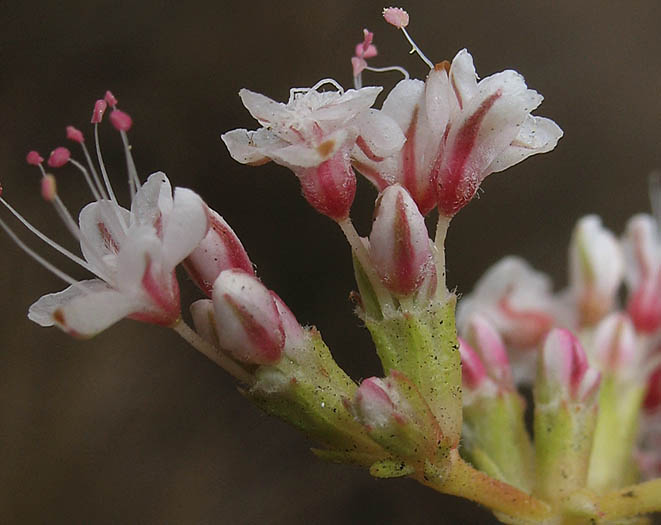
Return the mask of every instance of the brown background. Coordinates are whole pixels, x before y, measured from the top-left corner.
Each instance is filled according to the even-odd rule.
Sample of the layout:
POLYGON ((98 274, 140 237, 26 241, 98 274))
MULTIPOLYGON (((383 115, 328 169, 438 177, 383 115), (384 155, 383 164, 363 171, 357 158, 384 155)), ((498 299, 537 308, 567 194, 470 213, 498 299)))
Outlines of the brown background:
MULTIPOLYGON (((380 2, 220 2, 129 2, 89 0, 85 2, 0 2, 0 174, 6 197, 48 233, 63 241, 65 232, 38 196, 37 174, 23 163, 25 152, 34 146, 44 153, 63 142, 64 125, 75 124, 85 131, 93 101, 110 87, 136 121, 131 137, 142 176, 162 168, 174 183, 198 190, 233 226, 243 240, 265 283, 279 292, 303 323, 317 324, 340 362, 356 379, 379 373, 370 343, 346 300, 353 283, 347 247, 331 221, 315 214, 299 196, 295 177, 275 165, 254 169, 233 163, 219 139, 219 133, 237 127, 255 127, 236 94, 244 86, 284 100, 290 86, 308 86, 329 75, 350 86, 349 58, 364 26, 374 30, 381 54, 373 64, 401 64, 416 76, 424 75, 424 64, 408 54, 403 39, 379 18, 380 2)), ((40 329, 25 318, 27 308, 40 294, 62 288, 60 283, 4 239, 0 256, 0 335, 0 523, 377 523, 488 523, 489 515, 462 501, 438 495, 407 480, 376 481, 360 470, 320 463, 307 450, 309 443, 286 425, 265 416, 242 399, 227 376, 165 329, 124 321, 91 341, 74 341, 54 329, 40 329)), ((520 253, 561 282, 565 279, 566 244, 573 222, 583 213, 598 212, 618 233, 629 215, 647 209, 646 175, 660 164, 661 112, 661 4, 657 1, 409 2, 412 35, 434 61, 451 58, 460 47, 469 47, 483 76, 512 66, 548 99, 537 113, 554 118, 566 132, 555 153, 534 158, 485 182, 485 194, 458 216, 449 234, 449 282, 466 292, 489 265, 507 253, 520 253)), ((87 198, 79 176, 64 171, 58 180, 62 196, 76 210, 87 198)), ((105 127, 104 148, 118 185, 124 185, 124 169, 117 136, 105 127)), ((366 233, 375 192, 363 183, 353 212, 361 232, 366 233)), ((366 81, 393 85, 396 76, 366 77, 366 81)), ((190 283, 184 283, 186 302, 197 296, 190 283)), ((56 258, 57 264, 83 278, 83 274, 56 258)))

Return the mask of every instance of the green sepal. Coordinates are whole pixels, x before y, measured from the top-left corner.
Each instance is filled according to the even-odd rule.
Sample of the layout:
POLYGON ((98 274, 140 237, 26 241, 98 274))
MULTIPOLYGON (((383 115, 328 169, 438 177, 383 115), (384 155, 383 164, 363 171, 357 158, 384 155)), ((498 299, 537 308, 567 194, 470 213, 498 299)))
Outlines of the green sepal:
POLYGON ((361 307, 360 317, 366 317, 365 316, 376 319, 382 319, 383 317, 377 296, 371 283, 368 277, 359 261, 354 254, 353 259, 353 264, 355 280, 359 291, 361 302, 360 308, 361 307))
POLYGON ((427 402, 443 432, 443 446, 455 447, 459 444, 462 421, 461 366, 455 324, 455 313, 456 297, 452 294, 446 302, 431 301, 425 308, 415 307, 408 311, 399 310, 380 320, 366 317, 365 323, 371 334, 386 375, 393 369, 402 372, 411 379, 427 402))
POLYGON ((386 459, 373 463, 370 467, 369 471, 372 476, 378 478, 394 478, 407 476, 415 472, 415 468, 412 466, 401 460, 391 459, 386 459))

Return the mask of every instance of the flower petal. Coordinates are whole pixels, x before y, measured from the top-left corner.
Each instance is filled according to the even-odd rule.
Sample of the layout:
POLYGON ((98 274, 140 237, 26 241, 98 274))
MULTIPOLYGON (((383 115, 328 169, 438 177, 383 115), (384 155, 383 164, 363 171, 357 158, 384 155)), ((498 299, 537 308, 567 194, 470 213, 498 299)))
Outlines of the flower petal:
POLYGON ((163 230, 163 263, 165 271, 169 271, 190 254, 205 236, 209 227, 209 222, 206 204, 196 193, 189 189, 177 187, 174 194, 174 205, 172 211, 165 219, 163 230))
POLYGON ((364 145, 373 156, 382 157, 390 156, 400 150, 406 140, 403 133, 396 121, 379 110, 371 109, 361 115, 356 123, 360 130, 360 135, 359 142, 362 138, 364 145))
POLYGON ((154 226, 162 215, 167 215, 171 210, 173 205, 171 185, 166 175, 162 172, 157 172, 149 176, 148 180, 139 188, 134 198, 131 206, 132 224, 149 225, 154 226))
POLYGON ((274 122, 285 119, 289 117, 288 111, 285 105, 277 102, 263 95, 244 88, 239 91, 239 95, 245 107, 256 120, 263 126, 267 126, 274 122))
POLYGON ((423 81, 415 79, 401 81, 391 90, 383 104, 382 111, 395 120, 403 131, 407 130, 411 122, 415 110, 421 102, 424 92, 425 86, 423 81))
POLYGON ((42 326, 49 326, 56 325, 67 333, 79 337, 90 337, 97 334, 134 311, 137 306, 134 300, 111 288, 101 281, 93 280, 73 285, 59 293, 45 295, 30 307, 28 317, 42 326))
POLYGON ((470 99, 474 97, 477 91, 477 75, 472 57, 466 49, 461 49, 453 59, 449 74, 450 83, 453 89, 460 108, 463 108, 470 99))
POLYGON ((269 153, 270 149, 286 146, 288 144, 269 131, 263 128, 256 131, 249 131, 245 129, 236 129, 220 135, 233 159, 243 164, 256 165, 265 164, 271 160, 269 153))
POLYGON ((357 114, 370 108, 374 103, 376 98, 383 88, 373 86, 362 88, 357 90, 353 89, 348 90, 333 102, 314 111, 311 117, 315 120, 320 121, 328 120, 345 122, 356 116, 357 114))

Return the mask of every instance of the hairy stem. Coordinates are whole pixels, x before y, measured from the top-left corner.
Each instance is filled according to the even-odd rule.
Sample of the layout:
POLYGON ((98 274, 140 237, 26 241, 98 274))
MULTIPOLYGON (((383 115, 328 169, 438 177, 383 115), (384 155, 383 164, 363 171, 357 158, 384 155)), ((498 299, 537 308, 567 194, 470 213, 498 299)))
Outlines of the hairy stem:
POLYGON ((600 513, 603 513, 604 519, 611 520, 656 512, 661 512, 661 478, 657 478, 652 480, 620 489, 614 492, 608 493, 598 498, 597 503, 600 513))

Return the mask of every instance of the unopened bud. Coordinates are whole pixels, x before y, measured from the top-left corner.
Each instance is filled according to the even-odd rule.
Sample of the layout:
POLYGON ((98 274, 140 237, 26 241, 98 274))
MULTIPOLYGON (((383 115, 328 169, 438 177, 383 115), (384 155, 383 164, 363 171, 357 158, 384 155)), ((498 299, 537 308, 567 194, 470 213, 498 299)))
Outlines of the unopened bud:
POLYGON ((277 308, 270 291, 255 277, 242 270, 233 269, 222 271, 214 284, 212 296, 214 306, 220 346, 242 361, 255 364, 269 364, 277 362, 281 356, 285 340, 285 334, 277 308))
MULTIPOLYGON (((577 338, 570 331, 563 329, 553 329, 548 335, 542 348, 537 385, 540 389, 544 389, 549 397, 546 401, 556 397, 577 402, 589 402, 594 400, 601 380, 600 373, 595 369, 590 367, 585 352, 577 338)), ((545 396, 539 398, 543 401, 545 396)))
POLYGON ((112 125, 119 131, 129 131, 132 126, 132 119, 129 114, 120 110, 113 110, 111 113, 109 118, 112 125))
POLYGON ((384 380, 376 377, 364 379, 357 391, 354 400, 354 409, 357 418, 370 430, 385 427, 391 425, 404 424, 405 420, 404 416, 398 413, 390 396, 384 380))
POLYGON ((602 227, 600 218, 594 214, 581 219, 575 227, 570 246, 569 256, 570 260, 569 273, 570 285, 578 307, 581 324, 592 325, 599 321, 605 314, 611 310, 623 276, 624 262, 620 247, 614 235, 608 230, 602 227))
POLYGON ((637 330, 642 333, 651 334, 655 333, 661 326, 661 267, 657 272, 650 277, 644 277, 630 295, 627 307, 627 310, 637 330))
POLYGON ((51 153, 48 160, 48 164, 50 167, 57 168, 64 166, 69 160, 71 155, 69 150, 64 147, 59 147, 54 150, 51 153))
POLYGON ((191 316, 193 321, 196 332, 204 339, 211 344, 215 346, 219 345, 218 341, 215 318, 213 301, 209 299, 200 299, 200 300, 193 302, 190 307, 191 316))
POLYGON ((285 336, 285 340, 284 351, 289 357, 294 358, 301 357, 300 353, 305 346, 305 333, 302 326, 299 323, 294 315, 289 308, 275 292, 271 291, 271 294, 276 306, 282 325, 285 336))
POLYGON ((484 365, 475 350, 463 339, 459 337, 459 350, 461 355, 462 371, 462 381, 466 389, 470 391, 477 390, 488 378, 484 365))
POLYGON ((214 282, 222 271, 235 268, 243 270, 248 273, 254 274, 253 266, 241 242, 229 225, 219 214, 212 210, 208 209, 210 227, 206 236, 184 262, 184 266, 193 280, 202 291, 211 297, 214 282))
POLYGON ((595 363, 603 373, 611 373, 621 377, 628 377, 637 367, 636 335, 634 327, 630 319, 624 314, 615 312, 603 319, 596 327, 593 343, 595 363))
POLYGON ((369 252, 378 274, 386 287, 394 293, 401 295, 410 295, 418 289, 427 275, 433 270, 433 258, 427 229, 422 215, 410 195, 402 186, 395 184, 386 188, 377 199, 375 217, 370 238, 369 252))
POLYGON ((502 388, 510 389, 514 389, 511 369, 505 346, 500 336, 492 324, 484 317, 478 314, 474 314, 469 320, 467 324, 464 336, 467 341, 478 355, 486 370, 487 375, 502 388))
POLYGON ((409 23, 409 15, 404 9, 400 8, 392 7, 384 8, 383 12, 383 16, 386 21, 387 22, 392 25, 399 29, 405 28, 409 23))
MULTIPOLYGON (((310 204, 319 212, 337 221, 343 220, 347 218, 355 196, 356 186, 356 178, 352 167, 348 150, 340 149, 334 155, 315 167, 298 170, 296 173, 300 181, 303 195, 310 204)), ((319 154, 323 156, 326 150, 332 150, 336 148, 335 139, 330 139, 318 146, 319 154)))

